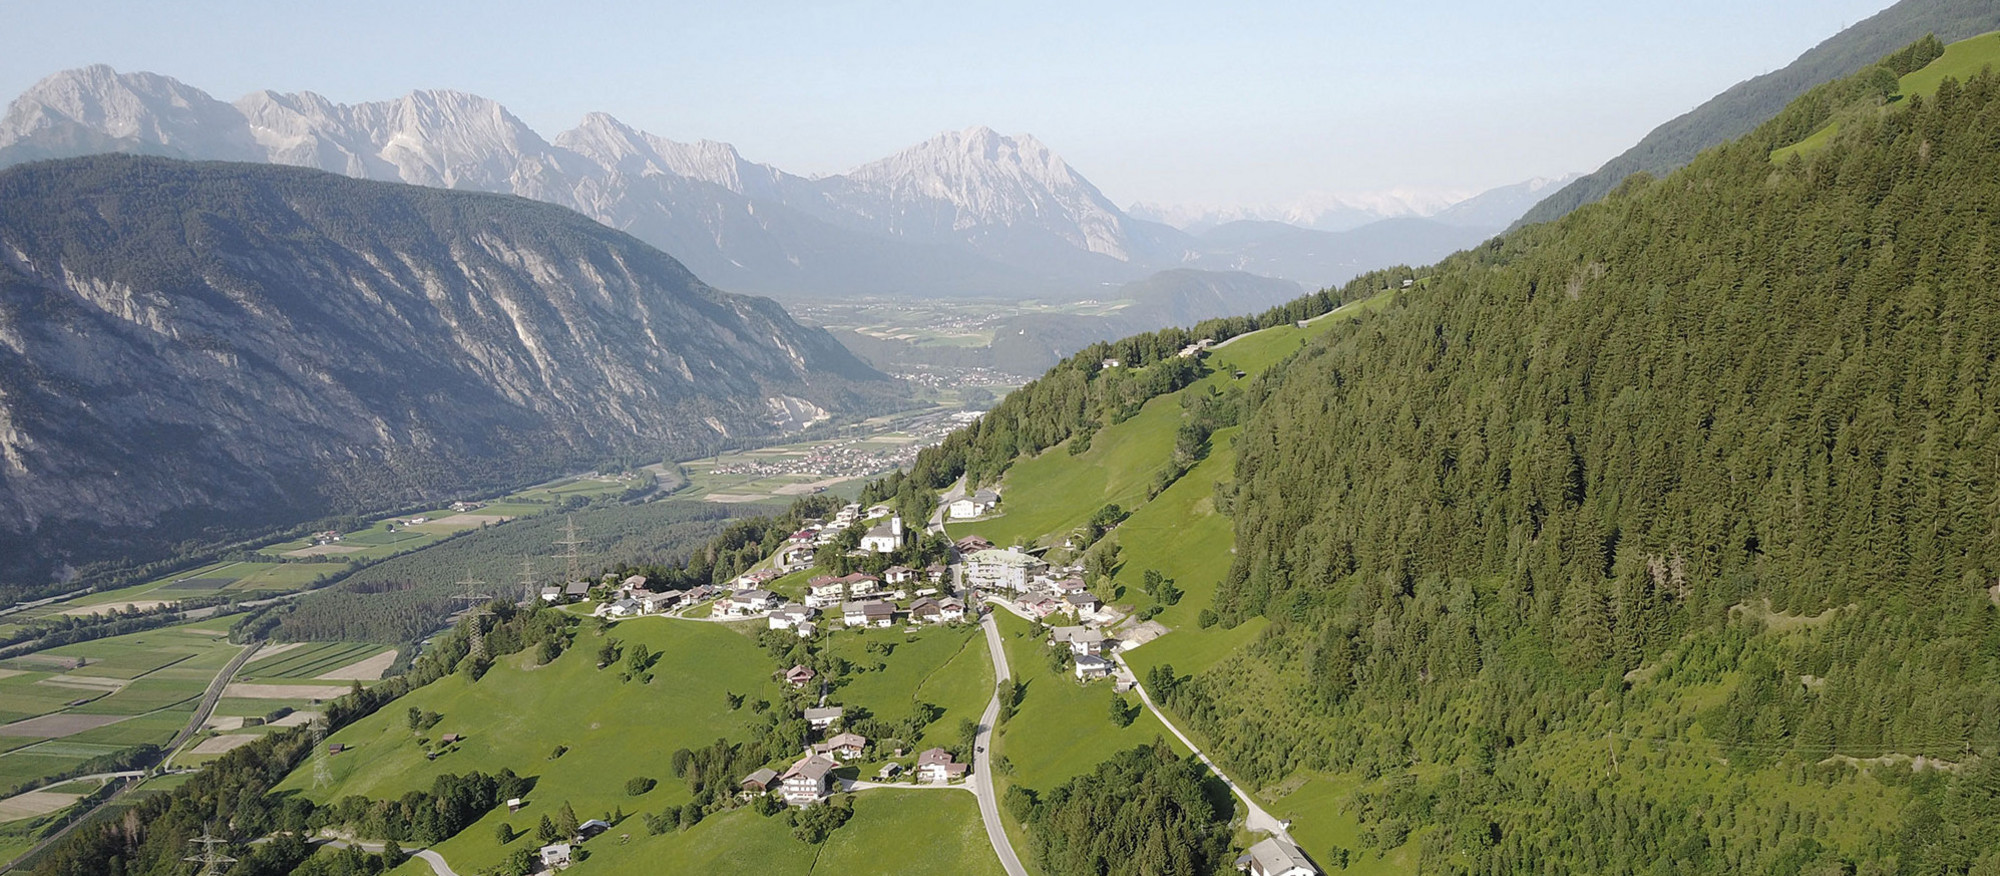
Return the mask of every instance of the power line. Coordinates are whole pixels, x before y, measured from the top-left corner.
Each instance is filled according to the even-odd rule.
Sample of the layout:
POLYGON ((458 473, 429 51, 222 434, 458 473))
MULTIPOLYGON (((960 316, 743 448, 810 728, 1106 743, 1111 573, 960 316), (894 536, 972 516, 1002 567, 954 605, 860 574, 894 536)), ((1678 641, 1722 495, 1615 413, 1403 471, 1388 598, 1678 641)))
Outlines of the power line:
POLYGON ((216 849, 216 845, 227 844, 229 840, 215 837, 206 828, 203 835, 189 840, 190 844, 198 844, 203 848, 195 855, 184 858, 184 861, 198 863, 202 865, 199 871, 200 876, 220 876, 222 865, 234 863, 238 860, 225 855, 216 849))

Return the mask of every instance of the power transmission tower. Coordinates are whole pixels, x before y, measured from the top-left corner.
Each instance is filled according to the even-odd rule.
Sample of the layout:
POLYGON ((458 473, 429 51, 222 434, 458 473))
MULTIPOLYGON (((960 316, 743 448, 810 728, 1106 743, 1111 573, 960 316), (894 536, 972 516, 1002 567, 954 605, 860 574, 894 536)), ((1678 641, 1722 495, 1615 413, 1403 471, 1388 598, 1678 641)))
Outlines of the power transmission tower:
POLYGON ((331 786, 331 778, 326 739, 327 726, 324 714, 314 717, 310 725, 313 744, 313 787, 316 789, 331 786))
POLYGON ((493 599, 490 595, 477 593, 475 588, 485 582, 468 578, 457 583, 465 587, 465 592, 453 600, 466 602, 470 608, 474 609, 470 619, 470 656, 480 660, 487 657, 486 645, 483 635, 483 619, 485 612, 485 605, 493 599))
POLYGON ((537 596, 534 579, 532 558, 524 554, 522 558, 522 575, 521 584, 523 588, 523 604, 533 604, 537 596))
POLYGON ((578 548, 583 542, 578 538, 572 515, 568 515, 566 519, 565 530, 565 538, 554 543, 566 548, 564 555, 567 561, 568 582, 575 582, 581 580, 580 557, 578 548))
POLYGON ((228 840, 214 836, 206 829, 203 835, 189 840, 190 844, 199 844, 203 849, 195 855, 184 858, 185 861, 198 863, 202 865, 199 871, 200 876, 220 876, 222 865, 235 863, 236 859, 226 856, 215 848, 220 844, 227 844, 228 840))

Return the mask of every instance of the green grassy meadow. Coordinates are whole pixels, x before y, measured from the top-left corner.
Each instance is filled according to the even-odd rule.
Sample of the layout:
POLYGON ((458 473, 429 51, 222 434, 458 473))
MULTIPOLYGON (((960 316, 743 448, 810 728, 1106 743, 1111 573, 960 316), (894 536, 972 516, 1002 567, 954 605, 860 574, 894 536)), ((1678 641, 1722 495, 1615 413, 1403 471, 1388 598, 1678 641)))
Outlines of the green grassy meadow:
MULTIPOLYGON (((1014 679, 1027 685, 1016 714, 1002 726, 992 754, 1007 757, 1014 769, 1009 781, 1045 792, 1073 777, 1089 772, 1117 751, 1151 743, 1156 737, 1167 737, 1177 749, 1183 748, 1150 713, 1143 713, 1128 727, 1118 728, 1109 717, 1113 688, 1109 680, 1080 685, 1071 674, 1051 671, 1042 642, 1031 639, 1029 622, 1003 611, 995 612, 1014 679)), ((1128 702, 1138 703, 1136 695, 1126 694, 1128 702)))
MULTIPOLYGON (((649 837, 636 819, 629 819, 608 833, 584 843, 588 872, 619 876, 691 873, 733 874, 754 873, 785 876, 838 872, 847 876, 902 876, 906 874, 968 874, 972 876, 998 876, 1003 872, 986 839, 973 795, 956 790, 874 790, 852 795, 854 817, 820 846, 808 846, 793 837, 783 813, 766 819, 746 807, 711 816, 692 828, 649 837)), ((531 823, 523 823, 516 815, 514 827, 530 829, 502 850, 489 828, 466 845, 483 845, 497 854, 536 846, 531 823)), ((477 831, 473 828, 439 849, 456 870, 466 872, 453 849, 477 831)), ((391 873, 395 876, 431 876, 430 867, 414 859, 391 873)))
POLYGON ((1168 464, 1181 411, 1175 395, 1151 399, 1132 420, 1100 431, 1087 452, 1071 457, 1064 444, 1017 463, 1005 474, 1002 513, 981 520, 947 525, 953 539, 976 533, 998 545, 1060 542, 1065 534, 1088 521, 1091 515, 1106 503, 1129 509, 1142 503, 1154 476, 1168 464))
MULTIPOLYGON (((518 827, 528 826, 566 801, 584 818, 608 816, 621 807, 629 813, 686 802, 687 788, 671 774, 666 761, 674 749, 701 747, 725 736, 740 738, 755 716, 747 706, 731 712, 725 694, 748 694, 748 699, 778 699, 769 659, 746 633, 728 625, 655 621, 619 624, 608 634, 628 647, 642 643, 659 656, 652 683, 621 682, 618 668, 596 669, 597 636, 582 631, 575 646, 547 666, 530 666, 522 653, 509 656, 477 684, 458 674, 427 686, 329 737, 356 749, 330 758, 334 786, 312 791, 310 770, 292 775, 278 787, 324 800, 355 794, 381 799, 428 786, 437 774, 508 768, 537 780, 528 808, 512 817, 518 827), (445 755, 427 761, 426 748, 406 726, 409 707, 441 713, 444 720, 422 735, 433 740, 448 732, 467 737, 445 755), (641 775, 659 780, 656 788, 639 798, 625 795, 625 780, 641 775), (549 758, 557 744, 569 746, 561 758, 549 758)), ((444 844, 440 851, 468 873, 498 864, 502 852, 493 842, 493 826, 508 817, 502 809, 444 844)))
POLYGON ((957 627, 932 626, 908 635, 900 628, 839 632, 833 639, 833 652, 864 671, 849 675, 828 700, 844 705, 865 707, 880 719, 895 720, 909 714, 916 702, 927 702, 944 710, 942 716, 927 729, 924 740, 907 740, 919 747, 954 744, 960 719, 978 720, 993 692, 994 676, 980 628, 969 624, 957 627), (887 657, 866 650, 869 642, 891 643, 892 651, 887 657))
MULTIPOLYGON (((766 819, 747 809, 716 814, 690 829, 649 837, 634 814, 686 802, 687 791, 667 766, 674 749, 707 745, 719 737, 741 738, 755 715, 747 705, 731 711, 726 693, 777 701, 770 660, 750 636, 758 627, 645 619, 616 624, 607 635, 662 655, 650 684, 619 681, 619 670, 595 668, 596 636, 586 630, 569 651, 548 666, 535 667, 513 654, 476 684, 459 674, 436 682, 329 737, 357 748, 331 758, 334 787, 312 791, 309 769, 288 777, 279 790, 324 800, 355 794, 381 799, 426 786, 439 773, 510 768, 537 781, 522 812, 496 811, 438 847, 459 872, 476 872, 497 864, 514 848, 534 846, 532 835, 503 848, 494 839, 495 825, 504 821, 530 833, 540 817, 568 801, 581 817, 629 816, 609 833, 588 842, 591 869, 606 873, 741 872, 742 862, 755 861, 759 871, 805 874, 830 865, 852 873, 998 872, 971 794, 954 790, 868 791, 855 796, 855 818, 819 849, 793 839, 782 816, 766 819), (460 733, 468 738, 432 762, 406 725, 407 710, 412 706, 444 716, 425 736, 460 733), (639 798, 626 795, 625 780, 642 775, 660 782, 639 798), (558 743, 570 747, 559 759, 548 756, 558 743), (936 842, 911 843, 910 836, 936 837, 936 842)), ((992 673, 976 628, 930 628, 908 637, 901 629, 839 636, 837 651, 870 668, 839 690, 834 699, 892 717, 902 715, 914 698, 943 706, 951 734, 960 715, 976 716, 991 691, 992 673), (875 638, 895 643, 887 659, 865 649, 875 638)))

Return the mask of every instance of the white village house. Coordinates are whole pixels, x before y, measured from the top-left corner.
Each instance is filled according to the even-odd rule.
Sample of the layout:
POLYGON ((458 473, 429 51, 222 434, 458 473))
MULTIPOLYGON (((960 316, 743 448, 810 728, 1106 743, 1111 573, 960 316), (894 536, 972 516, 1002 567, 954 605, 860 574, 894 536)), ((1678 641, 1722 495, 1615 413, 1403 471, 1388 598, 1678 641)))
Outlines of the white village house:
POLYGON ((824 800, 829 794, 831 774, 837 765, 835 761, 822 755, 810 755, 794 763, 781 777, 782 793, 787 803, 803 806, 824 800))
POLYGON ((940 748, 931 748, 919 754, 915 774, 917 781, 927 783, 943 783, 949 780, 964 777, 970 765, 955 763, 950 753, 940 748))
POLYGON ((794 629, 800 624, 808 622, 818 613, 815 608, 793 603, 781 606, 770 614, 768 619, 769 629, 794 629))
POLYGON ((1299 847, 1278 837, 1270 837, 1254 845, 1235 861, 1235 866, 1251 876, 1319 876, 1320 871, 1314 866, 1299 847))
POLYGON ((728 604, 728 613, 736 615, 746 615, 759 613, 770 610, 777 605, 779 597, 771 592, 759 589, 752 589, 739 591, 731 595, 728 604))
POLYGON ((971 495, 954 500, 947 507, 947 515, 954 519, 966 519, 978 517, 989 512, 999 504, 1000 496, 990 489, 980 489, 971 495))
POLYGON ((543 868, 547 870, 565 869, 572 864, 572 847, 570 843, 555 843, 539 848, 539 858, 543 868))
POLYGON ((1079 626, 1054 627, 1051 633, 1051 642, 1068 644, 1073 654, 1080 656, 1102 656, 1105 650, 1107 639, 1101 631, 1079 626))
POLYGON ((841 760, 853 760, 863 756, 868 740, 859 734, 848 732, 842 732, 813 747, 813 753, 835 757, 841 760))
POLYGON ((876 600, 844 603, 842 607, 843 622, 850 627, 869 626, 888 627, 894 623, 895 606, 887 602, 876 600))
POLYGON ((842 600, 846 593, 846 583, 844 579, 828 576, 822 576, 809 581, 806 604, 813 607, 824 607, 836 604, 842 600))
POLYGON ((1111 661, 1100 657, 1084 654, 1080 654, 1074 657, 1074 670, 1078 679, 1086 681, 1097 678, 1107 677, 1115 671, 1116 665, 1111 661))
POLYGON ((810 727, 815 730, 823 730, 831 728, 844 715, 844 708, 838 706, 806 708, 803 712, 803 716, 807 721, 810 727))

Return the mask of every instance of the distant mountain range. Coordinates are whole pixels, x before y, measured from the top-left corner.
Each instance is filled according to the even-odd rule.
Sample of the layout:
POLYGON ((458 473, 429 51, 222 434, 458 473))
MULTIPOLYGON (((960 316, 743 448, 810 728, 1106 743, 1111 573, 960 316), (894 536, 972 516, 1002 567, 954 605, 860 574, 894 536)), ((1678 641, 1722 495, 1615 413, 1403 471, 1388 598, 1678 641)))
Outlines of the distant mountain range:
POLYGON ((371 182, 289 167, 98 155, 0 170, 0 585, 47 581, 52 569, 122 554, 147 558, 178 542, 516 485, 615 460, 648 463, 787 432, 825 413, 871 413, 897 403, 901 386, 861 362, 823 330, 799 326, 774 301, 715 291, 662 252, 573 212, 520 198, 371 182))
MULTIPOLYGON (((1513 186, 1462 202, 1487 206, 1455 212, 1460 199, 1426 195, 1357 206, 1331 204, 1290 216, 1240 216, 1314 226, 1307 233, 1351 232, 1388 217, 1400 223, 1371 231, 1368 239, 1393 241, 1381 255, 1337 238, 1297 238, 1269 258, 1234 247, 1213 248, 1207 238, 1121 209, 1041 142, 980 127, 945 134, 844 174, 809 179, 745 159, 728 143, 671 141, 632 128, 603 113, 591 113, 576 127, 547 141, 495 101, 455 91, 417 91, 395 100, 343 106, 312 93, 255 92, 230 104, 168 77, 93 66, 54 74, 17 97, 0 123, 0 167, 29 161, 110 152, 295 165, 368 179, 512 194, 565 206, 657 246, 721 289, 794 297, 884 295, 1088 296, 1161 270, 1180 268, 1242 271, 1319 286, 1341 282, 1363 269, 1404 261, 1428 262, 1476 242, 1512 221, 1513 186)), ((1220 222, 1187 226, 1204 233, 1220 222)))
POLYGON ((1584 204, 1598 201, 1635 172, 1662 176, 1687 164, 1701 151, 1749 133, 1814 86, 1842 78, 1876 63, 1884 56, 1930 33, 1947 43, 2000 29, 2000 5, 1988 0, 1903 0, 1823 41, 1783 68, 1740 82, 1692 110, 1653 129, 1639 143, 1590 174, 1574 179, 1515 217, 1520 224, 1553 221, 1584 204))
POLYGON ((1127 210, 1134 217, 1167 224, 1197 235, 1222 225, 1243 221, 1280 223, 1317 231, 1341 232, 1392 219, 1430 219, 1445 225, 1464 228, 1492 229, 1506 227, 1552 188, 1559 188, 1581 175, 1571 174, 1557 179, 1539 178, 1474 194, 1462 191, 1399 189, 1364 194, 1311 196, 1285 203, 1229 208, 1133 203, 1127 210))

